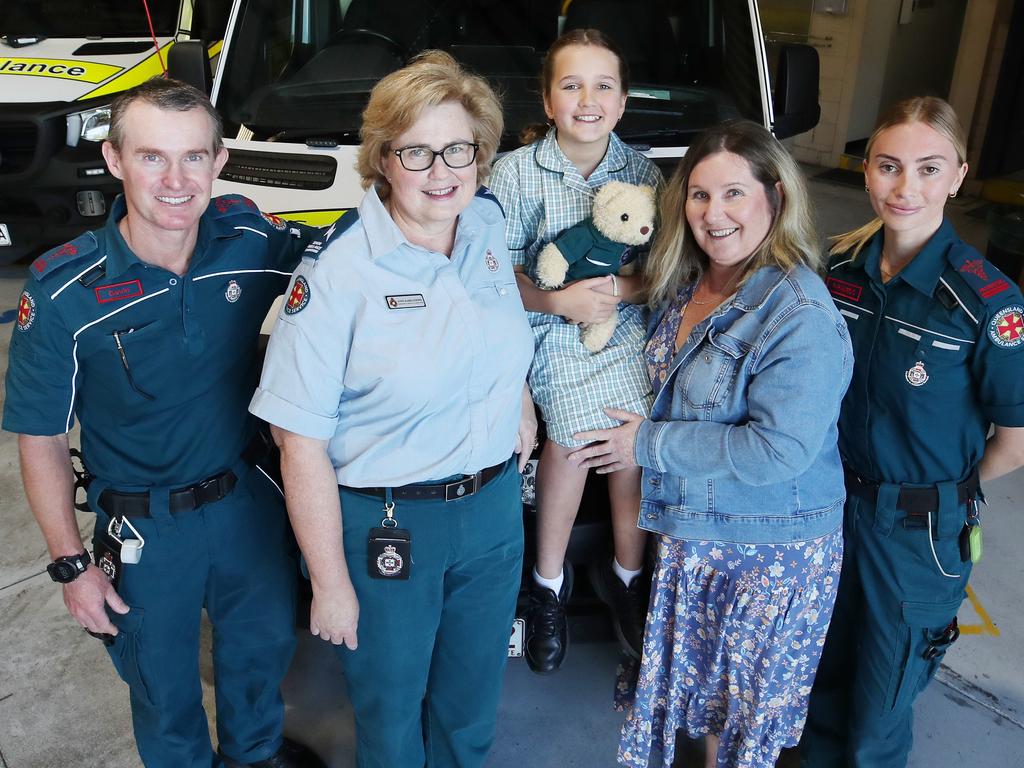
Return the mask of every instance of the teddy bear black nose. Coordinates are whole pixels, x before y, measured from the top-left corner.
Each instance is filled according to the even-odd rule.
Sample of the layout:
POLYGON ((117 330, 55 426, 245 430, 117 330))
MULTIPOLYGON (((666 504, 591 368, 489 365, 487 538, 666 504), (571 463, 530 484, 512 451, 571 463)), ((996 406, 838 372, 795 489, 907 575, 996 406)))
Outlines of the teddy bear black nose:
POLYGON ((620 218, 621 218, 621 221, 625 222, 629 220, 629 216, 628 213, 623 213, 620 218))

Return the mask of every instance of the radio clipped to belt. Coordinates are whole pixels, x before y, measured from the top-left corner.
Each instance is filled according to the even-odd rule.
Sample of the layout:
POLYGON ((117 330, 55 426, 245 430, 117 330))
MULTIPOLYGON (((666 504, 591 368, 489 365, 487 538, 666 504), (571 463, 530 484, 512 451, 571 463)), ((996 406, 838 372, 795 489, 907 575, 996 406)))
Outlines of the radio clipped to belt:
POLYGON ((969 560, 976 565, 983 557, 982 528, 980 522, 979 498, 973 498, 968 503, 967 508, 968 512, 966 521, 959 537, 959 544, 962 563, 969 560))
POLYGON ((368 574, 371 579, 408 580, 410 576, 411 562, 411 536, 408 530, 400 528, 394 514, 395 505, 390 487, 385 492, 384 516, 379 527, 370 529, 368 541, 368 574))

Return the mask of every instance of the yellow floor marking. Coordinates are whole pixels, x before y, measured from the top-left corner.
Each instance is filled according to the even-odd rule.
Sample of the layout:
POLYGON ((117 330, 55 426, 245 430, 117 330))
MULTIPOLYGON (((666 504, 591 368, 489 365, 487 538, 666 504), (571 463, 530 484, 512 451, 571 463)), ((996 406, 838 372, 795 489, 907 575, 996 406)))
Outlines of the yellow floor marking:
POLYGON ((981 621, 981 624, 960 625, 961 634, 972 635, 989 634, 995 636, 1000 636, 1000 630, 993 623, 988 613, 975 594, 971 586, 966 587, 967 597, 981 621))

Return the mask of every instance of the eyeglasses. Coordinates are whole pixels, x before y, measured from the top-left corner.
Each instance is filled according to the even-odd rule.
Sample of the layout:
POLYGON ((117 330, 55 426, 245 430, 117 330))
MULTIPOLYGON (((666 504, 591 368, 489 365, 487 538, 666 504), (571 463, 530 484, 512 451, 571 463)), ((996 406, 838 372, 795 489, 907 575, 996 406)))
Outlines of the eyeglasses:
POLYGON ((440 157, 449 168, 458 169, 467 167, 474 162, 479 147, 478 143, 458 142, 443 147, 439 152, 425 146, 411 146, 391 151, 397 156, 405 169, 411 171, 425 171, 432 167, 436 158, 440 157))

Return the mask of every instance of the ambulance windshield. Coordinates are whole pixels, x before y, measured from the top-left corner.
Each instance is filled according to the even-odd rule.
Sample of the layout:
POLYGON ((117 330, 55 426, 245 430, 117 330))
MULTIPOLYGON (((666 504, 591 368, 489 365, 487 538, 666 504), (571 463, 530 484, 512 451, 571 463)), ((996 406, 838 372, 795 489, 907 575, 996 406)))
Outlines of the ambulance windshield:
MULTIPOLYGON (((140 0, 18 0, 3 0, 0 4, 0 33, 9 47, 30 45, 32 40, 41 38, 128 37, 149 39, 150 32, 145 3, 140 0)), ((176 30, 179 14, 180 0, 147 0, 155 33, 159 36, 172 36, 176 30)))
POLYGON ((388 0, 243 0, 215 95, 230 135, 243 126, 258 139, 299 142, 318 138, 356 145, 363 107, 373 84, 426 48, 446 49, 469 68, 487 77, 503 99, 506 129, 502 149, 514 148, 523 125, 545 121, 538 81, 543 56, 560 31, 588 27, 608 31, 624 51, 630 65, 632 81, 626 114, 617 128, 619 135, 637 145, 685 147, 698 131, 725 118, 741 116, 764 122, 749 0, 388 0))

